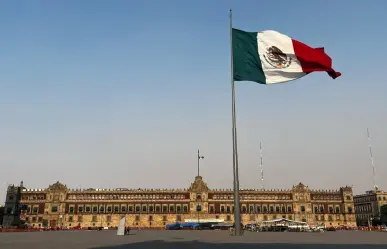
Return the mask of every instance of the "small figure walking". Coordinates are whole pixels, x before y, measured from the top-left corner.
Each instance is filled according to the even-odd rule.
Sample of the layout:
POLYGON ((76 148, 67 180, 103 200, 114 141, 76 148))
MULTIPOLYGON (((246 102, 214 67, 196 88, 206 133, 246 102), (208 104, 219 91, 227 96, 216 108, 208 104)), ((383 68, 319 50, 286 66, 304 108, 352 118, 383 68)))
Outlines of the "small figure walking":
POLYGON ((128 226, 129 227, 125 227, 125 235, 130 235, 130 227, 128 226))

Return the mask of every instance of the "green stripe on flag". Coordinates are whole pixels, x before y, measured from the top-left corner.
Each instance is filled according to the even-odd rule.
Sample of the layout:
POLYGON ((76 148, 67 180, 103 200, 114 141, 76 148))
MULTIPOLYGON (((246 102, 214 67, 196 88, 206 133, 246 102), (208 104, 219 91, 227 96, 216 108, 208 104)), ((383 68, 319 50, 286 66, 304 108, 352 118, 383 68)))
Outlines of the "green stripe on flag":
POLYGON ((232 38, 233 60, 233 65, 234 81, 251 81, 263 84, 266 84, 266 80, 265 75, 262 68, 261 61, 259 57, 257 41, 257 32, 247 32, 240 30, 236 29, 232 29, 232 38))

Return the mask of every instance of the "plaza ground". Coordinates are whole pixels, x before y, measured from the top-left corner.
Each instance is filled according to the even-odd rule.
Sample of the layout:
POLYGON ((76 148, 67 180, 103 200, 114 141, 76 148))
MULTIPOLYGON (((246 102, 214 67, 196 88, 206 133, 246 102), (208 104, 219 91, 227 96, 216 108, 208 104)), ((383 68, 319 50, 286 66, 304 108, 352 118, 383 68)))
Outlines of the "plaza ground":
POLYGON ((44 249, 48 248, 63 249, 148 249, 152 248, 163 249, 191 249, 195 248, 208 249, 214 248, 219 249, 231 249, 235 248, 246 249, 286 249, 337 249, 360 249, 387 248, 387 233, 379 232, 343 231, 319 233, 289 233, 269 232, 259 233, 245 232, 245 235, 240 237, 230 236, 227 231, 159 231, 144 230, 140 231, 131 231, 132 235, 124 236, 117 236, 115 231, 76 231, 42 232, 0 233, 0 249, 44 249))

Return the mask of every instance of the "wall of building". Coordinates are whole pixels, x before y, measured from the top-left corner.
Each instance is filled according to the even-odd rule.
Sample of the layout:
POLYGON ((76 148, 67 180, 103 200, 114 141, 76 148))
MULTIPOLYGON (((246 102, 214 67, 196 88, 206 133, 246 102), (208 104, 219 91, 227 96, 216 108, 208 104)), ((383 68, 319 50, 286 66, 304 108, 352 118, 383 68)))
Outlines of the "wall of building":
MULTIPOLYGON (((222 190, 210 189, 199 175, 188 189, 163 190, 159 189, 137 190, 122 189, 118 190, 95 189, 81 190, 72 190, 58 182, 45 189, 22 189, 20 203, 23 207, 22 218, 29 224, 36 227, 43 226, 75 226, 79 225, 83 227, 118 226, 121 217, 126 216, 127 225, 137 227, 165 227, 166 224, 187 219, 222 219, 226 222, 233 222, 233 195, 231 190, 222 190), (199 205, 200 211, 196 211, 199 205)), ((301 183, 288 190, 240 190, 241 202, 242 222, 246 224, 281 218, 285 218, 308 222, 310 224, 324 224, 328 226, 347 225, 355 225, 356 223, 352 191, 351 187, 345 187, 338 190, 311 190, 301 183)))
POLYGON ((21 199, 21 193, 22 183, 20 186, 16 186, 12 185, 8 186, 7 190, 6 199, 4 207, 3 223, 2 223, 4 227, 16 226, 20 224, 21 199))
POLYGON ((372 190, 368 191, 364 194, 354 196, 354 201, 356 216, 357 223, 360 225, 367 225, 372 223, 372 220, 376 220, 380 218, 381 215, 380 210, 382 206, 387 204, 387 192, 378 189, 376 190, 372 190))

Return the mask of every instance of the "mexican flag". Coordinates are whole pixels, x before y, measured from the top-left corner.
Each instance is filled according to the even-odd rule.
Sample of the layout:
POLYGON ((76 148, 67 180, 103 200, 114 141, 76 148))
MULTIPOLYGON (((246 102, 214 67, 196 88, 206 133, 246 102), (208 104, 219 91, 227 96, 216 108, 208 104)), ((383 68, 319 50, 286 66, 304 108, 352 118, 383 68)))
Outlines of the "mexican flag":
POLYGON ((317 71, 322 71, 327 72, 334 80, 342 74, 332 69, 332 59, 325 53, 324 48, 313 48, 276 31, 270 30, 259 32, 248 32, 236 29, 232 29, 233 68, 235 81, 251 81, 263 84, 281 83, 297 79, 304 76, 309 73, 317 71))

